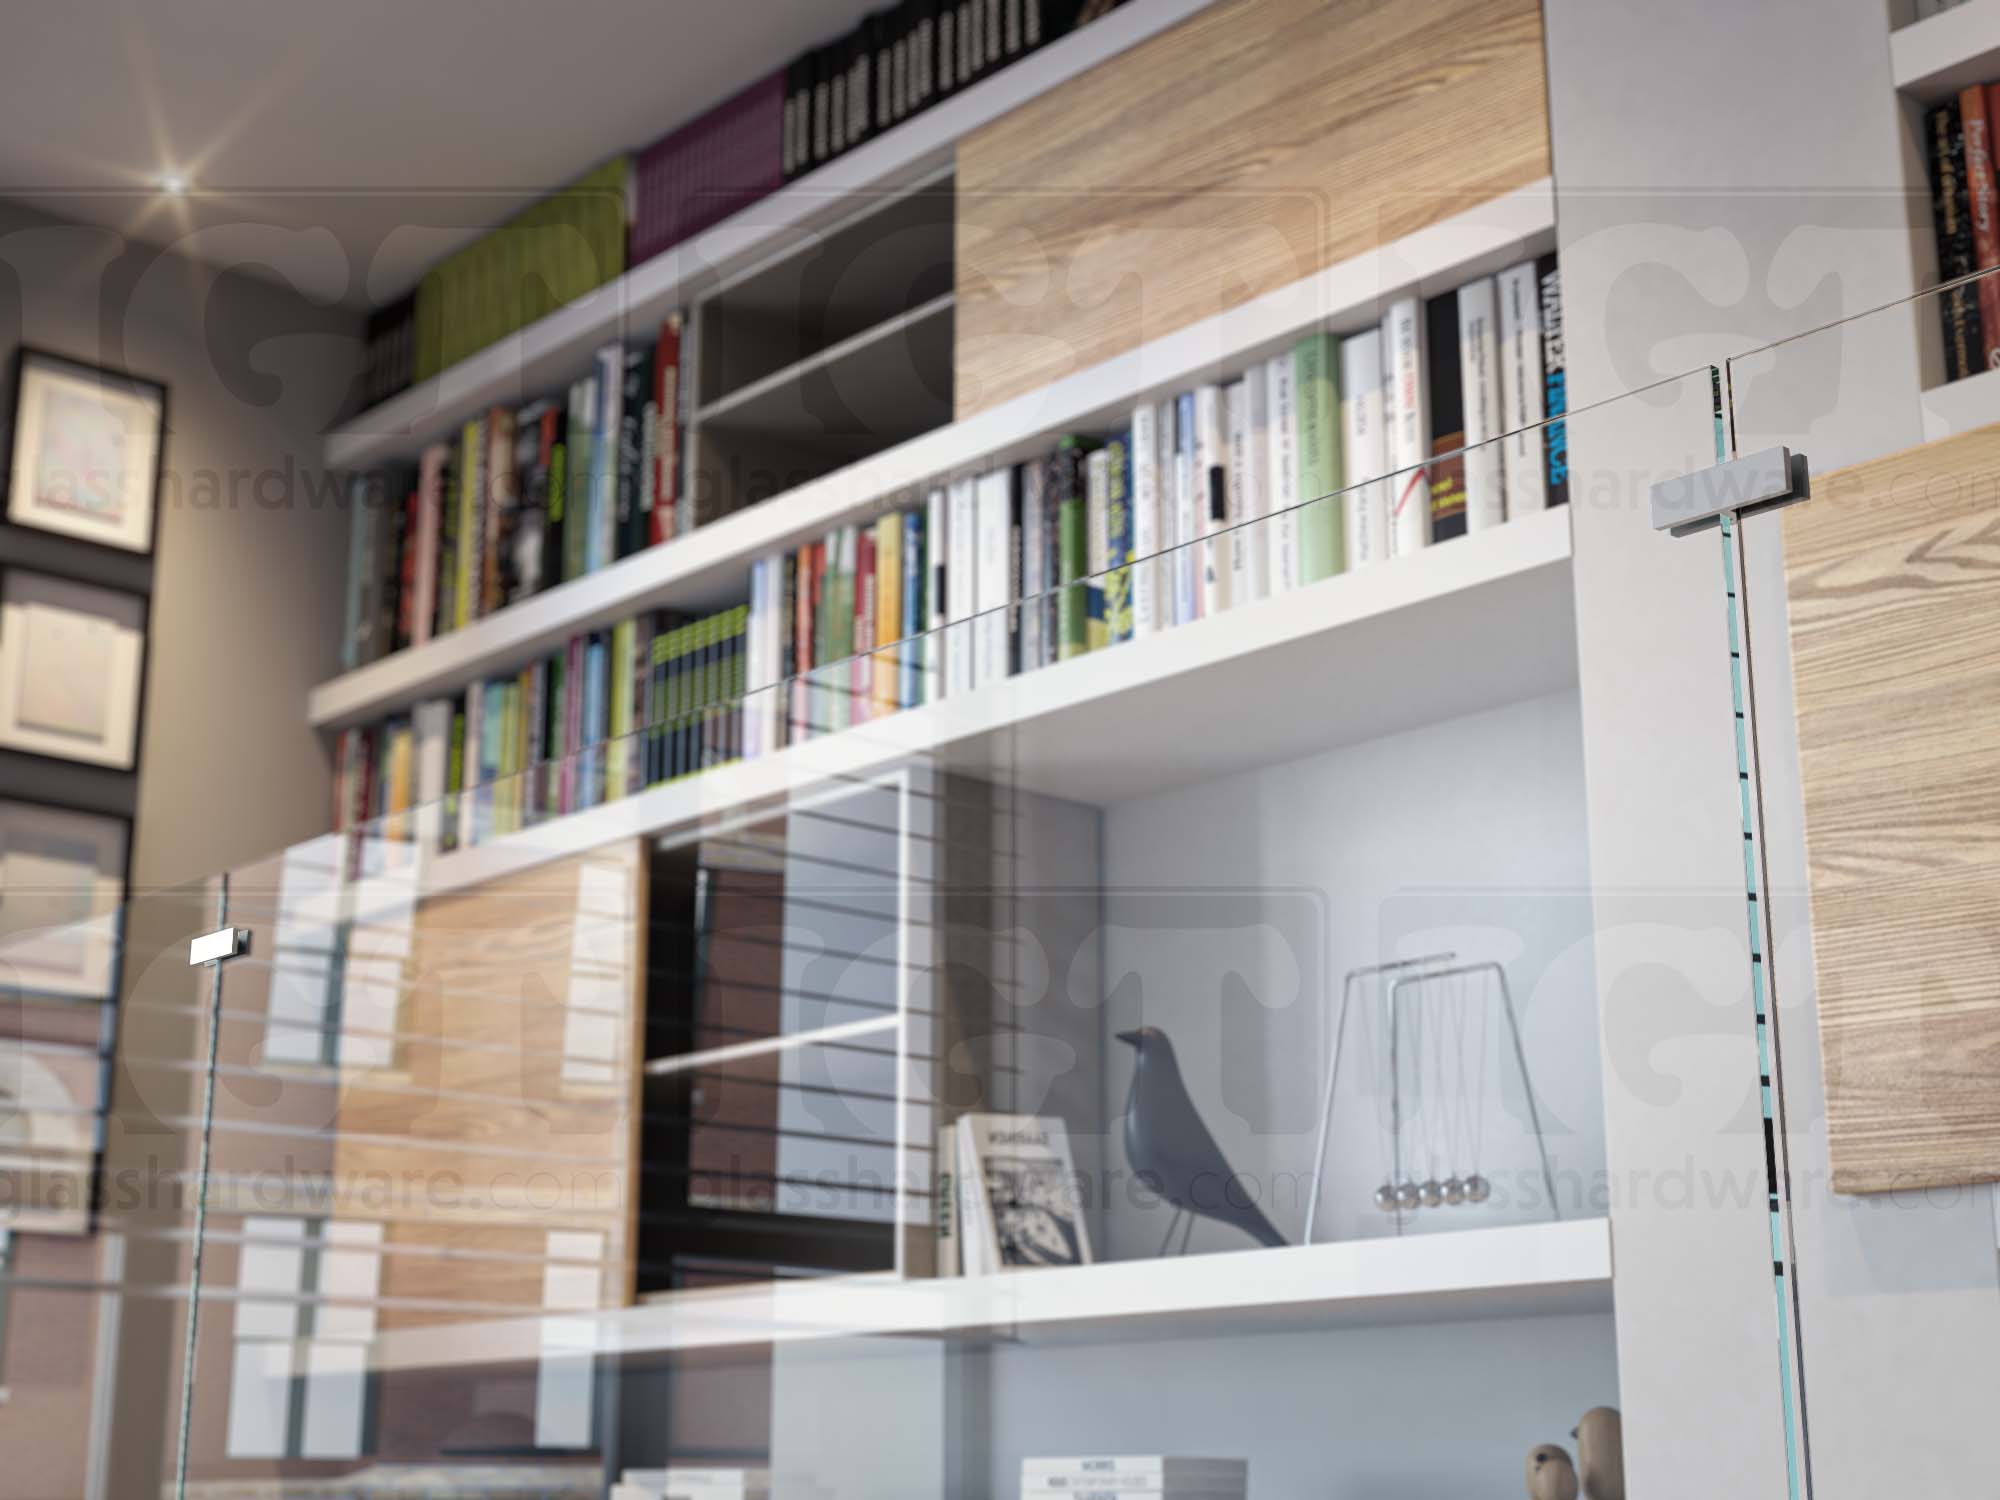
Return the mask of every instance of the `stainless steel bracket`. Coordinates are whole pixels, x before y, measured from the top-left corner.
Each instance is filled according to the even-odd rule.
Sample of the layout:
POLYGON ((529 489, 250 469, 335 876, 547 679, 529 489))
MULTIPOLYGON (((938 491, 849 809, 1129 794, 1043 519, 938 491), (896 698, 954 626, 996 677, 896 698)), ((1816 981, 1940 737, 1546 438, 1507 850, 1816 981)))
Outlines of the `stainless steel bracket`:
POLYGON ((1725 513, 1745 517, 1810 498, 1810 476, 1807 458, 1784 447, 1774 447, 1653 485, 1650 490, 1652 527, 1681 537, 1718 525, 1725 513))

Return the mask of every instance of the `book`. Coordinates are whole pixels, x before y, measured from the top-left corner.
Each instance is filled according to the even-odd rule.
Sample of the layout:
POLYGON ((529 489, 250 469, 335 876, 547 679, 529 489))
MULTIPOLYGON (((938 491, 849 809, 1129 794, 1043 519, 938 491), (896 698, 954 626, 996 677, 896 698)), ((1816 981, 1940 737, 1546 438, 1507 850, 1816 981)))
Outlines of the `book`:
MULTIPOLYGON (((1968 220, 1973 243, 1973 269, 1982 271, 2000 267, 2000 202, 1996 202, 1993 121, 1988 109, 1989 86, 1974 83, 1960 91, 1960 110, 1968 220)), ((1975 284, 1982 325, 1981 369, 2000 367, 2000 276, 1986 276, 1975 284)))
POLYGON ((876 598, 877 579, 875 526, 855 526, 855 559, 853 577, 853 631, 851 653, 847 660, 848 723, 865 722, 872 715, 874 654, 877 621, 876 598))
POLYGON ((511 411, 496 407, 489 410, 485 420, 485 470, 484 529, 479 567, 479 595, 481 616, 497 610, 507 601, 512 563, 513 536, 519 517, 519 497, 515 469, 514 415, 511 411))
POLYGON ((1383 320, 1384 394, 1383 420, 1390 472, 1388 550, 1391 557, 1417 551, 1430 542, 1431 501, 1428 462, 1431 441, 1422 306, 1414 296, 1392 302, 1383 320))
POLYGON ((1467 511, 1466 398, 1460 338, 1460 293, 1454 289, 1427 300, 1422 321, 1425 344, 1425 372, 1428 378, 1428 442, 1429 526, 1431 542, 1462 536, 1469 528, 1467 511))
POLYGON ((1193 392, 1179 394, 1174 404, 1173 439, 1173 527, 1169 543, 1173 548, 1174 623, 1181 624, 1201 617, 1201 540, 1205 486, 1198 484, 1195 463, 1195 400, 1193 392))
POLYGON ((972 1184, 972 1214, 963 1222, 966 1242, 978 1241, 981 1264, 993 1268, 1089 1264, 1092 1257, 1065 1126, 1058 1117, 973 1113, 961 1116, 958 1167, 961 1180, 972 1184))
POLYGON ((1258 362, 1247 371, 1241 385, 1245 396, 1241 431, 1232 430, 1232 463, 1240 475, 1241 527, 1237 535, 1235 553, 1247 599, 1260 600, 1271 596, 1271 494, 1270 391, 1268 365, 1258 362))
POLYGON ((416 461, 416 537, 412 543, 416 551, 416 568, 412 582, 415 597, 410 600, 410 644, 421 647, 438 629, 438 550, 444 541, 444 480, 448 451, 442 442, 433 442, 416 461))
POLYGON ((1091 1455, 1076 1457, 1029 1457, 1022 1461, 1022 1483, 1043 1483, 1056 1478, 1071 1479, 1093 1475, 1114 1476, 1133 1481, 1150 1481, 1155 1488, 1163 1481, 1190 1479, 1210 1480, 1247 1479, 1248 1461, 1238 1458, 1183 1457, 1167 1455, 1091 1455))
POLYGON ((596 402, 594 378, 586 377, 571 385, 565 426, 567 467, 565 515, 563 519, 560 579, 567 581, 584 575, 588 570, 592 483, 593 415, 596 402))
POLYGON ((1130 640, 1134 633, 1132 592, 1133 510, 1130 491, 1131 441, 1128 433, 1113 436, 1102 451, 1106 455, 1105 549, 1103 585, 1105 638, 1110 645, 1130 640))
POLYGON ((683 463, 681 443, 685 417, 681 359, 684 313, 674 309, 661 322, 654 349, 654 385, 655 435, 653 447, 654 497, 649 523, 649 540, 656 544, 678 535, 678 508, 682 493, 683 463))
POLYGON ((1545 460, 1545 503, 1551 507, 1569 502, 1569 472, 1566 422, 1559 419, 1567 412, 1566 357, 1560 271, 1556 255, 1550 252, 1536 259, 1536 271, 1539 285, 1544 404, 1543 448, 1545 460))
POLYGON ((1230 574, 1226 593, 1231 602, 1240 604, 1253 599, 1250 589, 1250 556, 1261 539, 1256 527, 1249 492, 1249 381, 1248 376, 1223 387, 1223 416, 1230 574))
POLYGON ((874 646, 876 650, 872 679, 874 712, 879 715, 894 712, 901 706, 903 617, 903 517, 894 511, 878 519, 875 528, 876 585, 874 646))
MULTIPOLYGON (((1382 339, 1379 330, 1371 330, 1347 339, 1341 344, 1342 392, 1338 411, 1343 435, 1343 482, 1347 486, 1349 504, 1346 519, 1347 561, 1356 568, 1380 561, 1387 557, 1387 484, 1381 477, 1387 469, 1386 435, 1382 417, 1382 339)), ((1299 423, 1302 458, 1307 416, 1302 409, 1299 423)))
POLYGON ((1022 566, 1020 597, 1022 602, 1019 649, 1022 670, 1032 670, 1043 663, 1045 614, 1042 608, 1043 596, 1051 586, 1046 567, 1046 551, 1042 544, 1048 473, 1046 462, 1032 461, 1022 466, 1020 486, 1021 494, 1022 566))
POLYGON ((1058 592, 1056 659, 1066 661, 1089 650, 1088 601, 1084 580, 1088 571, 1086 468, 1090 449, 1085 439, 1074 436, 1059 438, 1049 476, 1057 527, 1057 579, 1058 592))
POLYGON ((1206 618, 1230 607, 1231 539, 1227 530, 1230 518, 1228 484, 1226 421, 1221 387, 1206 383, 1194 389, 1192 453, 1194 494, 1199 541, 1200 615, 1206 618))
POLYGON ((1345 437, 1341 425, 1341 391, 1354 389, 1348 371, 1336 369, 1336 348, 1333 336, 1317 332, 1300 341, 1294 348, 1294 398, 1296 402, 1299 580, 1307 585, 1342 572, 1347 565, 1346 497, 1342 492, 1345 437))
MULTIPOLYGON (((1280 354, 1266 361, 1269 412, 1267 473, 1270 493, 1267 502, 1270 518, 1266 523, 1269 585, 1272 593, 1284 593, 1296 588, 1301 580, 1298 504, 1300 500, 1297 437, 1296 363, 1290 354, 1280 354)), ((1344 497, 1351 506, 1353 497, 1344 497)))
POLYGON ((1158 615, 1161 538, 1161 495, 1160 406, 1142 401, 1131 412, 1130 459, 1132 474, 1132 563, 1131 567, 1132 635, 1142 638, 1163 627, 1158 615))
POLYGON ((461 432, 460 517, 457 539, 458 577, 455 590, 457 625, 462 628, 485 613, 484 575, 487 522, 487 447, 485 439, 486 418, 468 419, 461 432))
POLYGON ((1465 450, 1462 462, 1465 530, 1476 532, 1500 524, 1505 515, 1500 438, 1502 434, 1497 321, 1494 282, 1489 276, 1465 285, 1456 292, 1457 355, 1465 450))
POLYGON ((939 702, 947 692, 946 659, 946 640, 948 564, 951 553, 946 490, 935 488, 928 493, 925 506, 927 575, 924 605, 925 617, 924 702, 939 702))
POLYGON ((947 523, 950 551, 946 592, 947 621, 946 694, 960 697, 978 684, 974 623, 978 593, 977 566, 978 512, 975 479, 962 477, 953 481, 949 489, 949 513, 947 523))
POLYGON ((933 1187, 933 1227, 936 1245, 936 1274, 942 1278, 956 1277, 964 1273, 961 1259, 956 1178, 958 1130, 954 1124, 938 1128, 933 1187))
POLYGON ((1104 587, 1108 556, 1109 452, 1101 446, 1085 456, 1085 540, 1083 569, 1085 608, 1085 650, 1098 650, 1108 643, 1105 613, 1104 587))
MULTIPOLYGON (((1940 282, 1968 275, 1977 268, 1976 247, 1969 219, 1969 197, 1965 180, 1965 155, 1958 100, 1947 100, 1924 115, 1924 128, 1940 282)), ((1984 337, 1976 286, 1965 285, 1946 289, 1937 296, 1944 332, 1946 377, 1955 381, 1984 367, 1984 337)))
MULTIPOLYGON (((646 430, 655 390, 654 352, 649 345, 634 343, 623 350, 619 418, 616 434, 616 511, 613 559, 635 553, 650 544, 650 491, 657 478, 657 471, 648 461, 646 430)), ((651 419, 657 441, 657 411, 651 419)))
POLYGON ((898 706, 913 707, 922 705, 928 642, 925 636, 927 616, 926 590, 930 573, 927 556, 926 516, 922 510, 912 509, 901 514, 902 614, 899 627, 903 645, 899 667, 898 706))
POLYGON ((1020 533, 1020 497, 1017 466, 1004 465, 981 476, 976 483, 975 556, 975 680, 981 687, 1014 674, 1019 666, 1014 603, 1018 593, 1019 573, 1014 561, 1020 533))
POLYGON ((1533 261, 1506 268, 1496 278, 1500 364, 1501 418, 1506 436, 1502 450, 1506 518, 1511 519, 1546 508, 1547 500, 1543 438, 1538 426, 1544 416, 1539 316, 1540 293, 1533 261))

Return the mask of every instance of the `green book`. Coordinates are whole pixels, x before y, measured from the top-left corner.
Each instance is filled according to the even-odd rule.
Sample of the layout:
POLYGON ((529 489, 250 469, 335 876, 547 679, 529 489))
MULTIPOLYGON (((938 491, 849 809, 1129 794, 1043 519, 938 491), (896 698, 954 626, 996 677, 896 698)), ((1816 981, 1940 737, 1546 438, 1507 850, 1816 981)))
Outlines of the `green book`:
POLYGON ((1337 494, 1343 483, 1338 385, 1338 342, 1331 334, 1317 333, 1301 341, 1294 350, 1297 421, 1298 495, 1303 504, 1299 524, 1300 582, 1315 582, 1344 570, 1344 497, 1337 494))
POLYGON ((1056 516, 1057 566, 1057 660, 1068 660, 1089 650, 1089 601, 1084 579, 1088 572, 1088 543, 1086 501, 1086 466, 1089 446, 1083 438, 1068 436, 1059 439, 1050 474, 1053 493, 1044 502, 1053 504, 1056 516))

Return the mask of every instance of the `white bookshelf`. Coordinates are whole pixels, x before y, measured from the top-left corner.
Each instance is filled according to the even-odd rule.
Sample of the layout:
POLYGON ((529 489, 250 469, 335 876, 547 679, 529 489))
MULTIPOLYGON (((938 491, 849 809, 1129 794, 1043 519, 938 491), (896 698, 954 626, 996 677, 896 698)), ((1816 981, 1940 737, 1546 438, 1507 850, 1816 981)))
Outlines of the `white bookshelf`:
POLYGON ((447 434, 472 413, 491 404, 516 404, 543 395, 588 371, 595 348, 630 331, 653 327, 665 313, 738 273, 804 242, 875 195, 898 192, 937 172, 951 161, 958 140, 1209 6, 1215 0, 1134 0, 1011 65, 652 259, 647 260, 605 286, 359 415, 329 434, 324 451, 328 467, 357 469, 415 457, 425 444, 447 434))
MULTIPOLYGON (((1920 397, 1923 422, 1923 439, 1927 442, 1953 436, 2000 421, 2000 370, 1989 370, 1925 390, 1920 397)), ((1930 299, 1924 305, 1925 316, 1934 316, 1930 299)))
POLYGON ((2000 0, 1969 0, 1965 4, 1892 31, 1890 38, 1892 78, 1898 91, 1925 104, 1938 102, 1968 85, 2000 79, 2000 0))
POLYGON ((1025 1269, 978 1277, 900 1279, 888 1273, 844 1275, 659 1294, 632 1308, 565 1314, 557 1326, 542 1317, 506 1317, 382 1333, 372 1347, 376 1369, 529 1363, 553 1351, 606 1354, 697 1350, 887 1335, 945 1338, 1005 1333, 1023 1342, 1237 1334, 1602 1311, 1611 1307, 1612 1260, 1608 1219, 1591 1219, 1056 1268, 1025 1269))
POLYGON ((571 637, 651 607, 708 608, 742 600, 751 561, 894 505, 908 503, 934 482, 1035 455, 1059 432, 1106 430, 1127 420, 1133 406, 1243 368, 1284 348, 1311 328, 1349 333, 1376 322, 1388 297, 1410 290, 1429 295, 1554 247, 1553 183, 1542 179, 962 420, 924 434, 670 541, 548 590, 457 630, 323 683, 309 695, 309 720, 322 730, 366 723, 557 649, 571 637))
POLYGON ((1569 510, 1559 507, 1201 620, 679 780, 444 855, 394 845, 397 869, 370 882, 353 915, 386 910, 640 837, 687 833, 840 794, 905 763, 966 772, 1032 791, 1099 806, 1558 691, 1576 682, 1569 510))

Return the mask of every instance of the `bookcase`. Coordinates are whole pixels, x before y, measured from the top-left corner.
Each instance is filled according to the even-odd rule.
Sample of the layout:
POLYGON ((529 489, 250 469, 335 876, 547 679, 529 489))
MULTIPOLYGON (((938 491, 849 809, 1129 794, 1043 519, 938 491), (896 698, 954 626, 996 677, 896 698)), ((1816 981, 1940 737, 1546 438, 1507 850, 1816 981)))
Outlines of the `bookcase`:
MULTIPOLYGON (((644 983, 626 1001, 638 1041, 619 1060, 630 1145, 607 1148, 639 1218, 630 1293, 564 1309, 564 1348, 588 1348, 610 1382, 596 1439, 606 1474, 677 1460, 748 1461, 880 1493, 1006 1493, 1033 1452, 1174 1448, 1176 1427, 1252 1460, 1276 1493, 1368 1482, 1437 1425, 1464 1430, 1418 1467, 1439 1485, 1475 1485, 1587 1406, 1617 1403, 1602 1093, 1591 970, 1571 513, 1558 507, 1123 644, 811 738, 403 867, 402 894, 422 911, 633 846, 645 850, 644 983), (977 1108, 1059 1117, 1086 1176, 1130 1175, 1120 1131, 1133 1065, 1117 1033, 1153 1024, 1186 1047, 1192 1092, 1235 1168, 1293 1186, 1310 1175, 1332 997, 1349 968, 1426 943, 1499 958, 1522 988, 1532 1091, 1559 1124, 1560 1207, 1516 1201, 1405 1233, 1373 1203, 1380 1166, 1339 1155, 1315 1243, 1300 1244, 1301 1203, 1273 1204, 1287 1248, 1257 1251, 1217 1224, 1192 1228, 1187 1256, 1161 1255, 1162 1205, 1108 1197, 1087 1207, 1092 1265, 936 1277, 928 1144, 957 1114, 977 1108), (771 1160, 711 1155, 717 1132, 771 1129, 766 1092, 852 1105, 864 1174, 820 1184, 832 1206, 777 1229, 754 1184, 771 1160), (1301 969, 1273 1017, 1229 989, 1226 942, 1277 931, 1301 969), (849 957, 887 946, 899 956, 798 1010, 806 985, 757 935, 773 928, 849 957), (675 1007, 694 970, 736 1013, 735 1031, 675 1007), (1326 1381, 1356 1398, 1337 1417, 1306 1422, 1301 1400, 1326 1381), (1463 1377, 1424 1407, 1411 1400, 1448 1363, 1463 1377), (1217 1377, 1246 1393, 1240 1412, 1211 1410, 1217 1377), (1074 1392, 1123 1388, 1145 1398, 1078 1404, 1074 1392)), ((693 329, 690 484, 733 485, 759 465, 782 481, 714 522, 321 686, 309 711, 329 731, 383 717, 649 606, 709 608, 744 599, 757 560, 955 481, 1043 455, 1058 433, 1108 431, 1194 384, 1231 380, 1315 334, 1375 329, 1392 298, 1440 294, 1556 249, 1533 7, 1442 3, 1388 23, 1361 7, 1329 29, 1295 5, 1224 4, 1181 37, 1165 28, 1200 7, 1134 4, 1028 60, 1049 102, 1016 117, 1031 80, 1004 75, 938 108, 964 111, 962 142, 896 156, 895 132, 835 164, 817 196, 798 186, 626 278, 599 308, 571 307, 333 435, 329 459, 350 464, 407 456, 462 410, 575 374, 595 344, 685 301, 693 329), (1018 174, 1046 154, 1080 161, 1047 246, 1119 237, 1109 163, 1066 132, 1082 98, 1130 109, 1200 53, 1254 22, 1262 60, 1294 54, 1293 87, 1317 99, 1347 44, 1403 112, 1384 128, 1468 168, 1414 194, 1387 174, 1345 179, 1344 220, 1295 239, 1221 294, 1230 249, 1215 222, 1136 268, 1176 295, 1144 316, 1085 316, 1062 338, 1062 296, 1009 302, 1023 269, 991 259, 1037 202, 1018 174), (1508 108, 1504 150, 1464 154, 1465 115, 1427 107, 1427 78, 1393 74, 1411 26, 1470 27, 1467 55, 1508 108), (1130 46, 1117 74, 1084 70, 1130 46)), ((383 1368, 475 1372, 548 1358, 543 1319, 464 1316, 381 1330, 383 1368)), ((1379 1098, 1341 1093, 1341 1128, 1365 1140, 1379 1098)), ((1328 160, 1375 164, 1365 131, 1328 160)))

